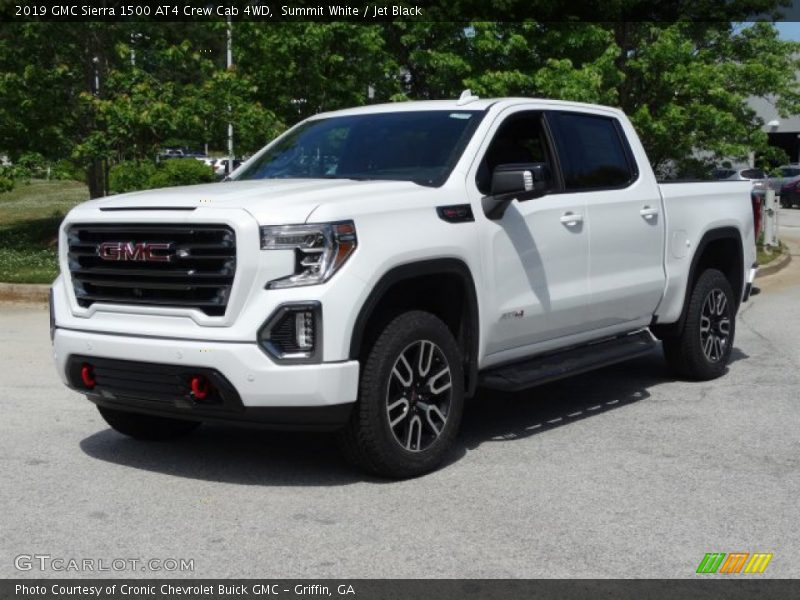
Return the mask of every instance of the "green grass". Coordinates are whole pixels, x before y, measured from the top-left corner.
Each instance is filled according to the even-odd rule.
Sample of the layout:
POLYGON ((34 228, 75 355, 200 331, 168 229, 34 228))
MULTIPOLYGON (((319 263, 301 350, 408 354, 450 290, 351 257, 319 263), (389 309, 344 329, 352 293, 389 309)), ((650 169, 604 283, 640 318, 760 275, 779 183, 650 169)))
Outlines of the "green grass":
POLYGON ((759 265, 763 265, 767 264, 787 251, 786 245, 781 242, 779 247, 775 248, 770 248, 760 245, 757 246, 757 262, 759 265))
POLYGON ((84 184, 72 181, 48 181, 34 180, 29 183, 19 183, 12 192, 0 193, 0 281, 16 283, 49 283, 56 277, 58 269, 56 256, 58 227, 66 212, 77 204, 88 199, 88 191, 84 184))

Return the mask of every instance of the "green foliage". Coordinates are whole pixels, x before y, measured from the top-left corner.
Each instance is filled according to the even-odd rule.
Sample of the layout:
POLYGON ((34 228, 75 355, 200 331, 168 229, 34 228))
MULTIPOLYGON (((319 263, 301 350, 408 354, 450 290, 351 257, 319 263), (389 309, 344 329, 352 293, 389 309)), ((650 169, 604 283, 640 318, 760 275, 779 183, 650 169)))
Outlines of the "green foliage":
POLYGON ((565 23, 480 23, 473 26, 474 36, 470 45, 476 74, 464 80, 464 85, 485 96, 533 96, 610 104, 617 103, 616 87, 622 78, 615 68, 618 50, 609 31, 598 24, 582 23, 573 24, 565 23))
MULTIPOLYGON (((365 104, 369 101, 368 88, 373 87, 375 100, 386 100, 399 89, 396 78, 400 69, 387 45, 385 26, 380 25, 337 22, 327 23, 305 22, 287 22, 268 25, 244 22, 236 25, 234 33, 234 62, 236 66, 236 75, 246 88, 246 96, 273 110, 279 124, 290 123, 321 111, 365 104)), ((268 138, 266 130, 259 137, 262 146, 268 138)))
POLYGON ((761 150, 756 157, 755 166, 762 169, 771 176, 779 176, 780 172, 779 167, 791 161, 788 155, 782 148, 774 146, 768 146, 761 150))
POLYGON ((30 177, 30 171, 18 165, 10 165, 8 166, 0 166, 0 193, 12 191, 18 182, 27 182, 30 177))
POLYGON ((85 174, 79 163, 69 159, 63 159, 51 164, 51 168, 50 179, 59 180, 84 181, 85 174))
POLYGON ((26 181, 30 179, 31 174, 29 170, 18 165, 10 165, 6 166, 0 166, 0 176, 6 177, 14 182, 26 181))
POLYGON ((156 188, 207 183, 215 181, 215 175, 213 169, 200 161, 190 158, 185 159, 172 159, 162 162, 148 181, 148 188, 156 188))
POLYGON ((213 182, 215 178, 213 169, 201 162, 194 159, 170 159, 162 162, 157 166, 149 161, 125 161, 113 166, 110 171, 110 190, 119 193, 148 189, 213 182))
POLYGON ((47 161, 41 153, 29 151, 22 154, 19 157, 15 162, 15 165, 30 172, 39 171, 44 170, 47 166, 47 161))
POLYGON ((655 168, 659 169, 671 163, 681 163, 699 150, 716 158, 728 157, 744 159, 749 151, 764 152, 767 148, 767 136, 762 130, 763 125, 746 103, 746 97, 774 95, 780 98, 779 105, 785 111, 800 112, 797 82, 794 75, 800 65, 793 55, 799 47, 796 43, 779 41, 775 28, 770 23, 757 23, 747 28, 735 28, 730 24, 709 24, 701 29, 694 23, 650 24, 615 24, 615 38, 622 46, 618 68, 626 75, 619 91, 621 107, 629 114, 640 135, 655 168))
POLYGON ((150 180, 156 174, 156 167, 151 161, 132 160, 121 162, 111 167, 109 177, 109 187, 112 192, 122 193, 144 189, 148 189, 150 180))
MULTIPOLYGON (((321 111, 379 101, 454 98, 466 87, 483 96, 533 96, 602 103, 621 107, 631 118, 657 170, 693 169, 698 157, 742 159, 752 150, 771 165, 778 158, 769 148, 763 126, 745 101, 749 95, 772 98, 783 115, 800 113, 800 92, 796 78, 800 44, 780 40, 771 22, 741 25, 748 14, 773 12, 780 0, 731 0, 722 11, 713 1, 699 0, 682 6, 698 18, 676 21, 675 4, 619 0, 603 8, 604 22, 555 21, 548 5, 503 1, 504 8, 542 14, 543 22, 454 22, 441 19, 427 22, 347 23, 288 22, 269 24, 236 21, 233 30, 235 69, 224 68, 225 22, 158 23, 45 23, 0 23, 0 150, 15 159, 36 152, 41 162, 70 159, 87 173, 92 195, 102 194, 101 161, 149 160, 171 138, 219 149, 226 147, 228 122, 233 122, 236 154, 252 153, 295 121, 321 111), (636 21, 617 18, 632 12, 639 16, 636 21), (94 90, 95 73, 101 84, 94 90)), ((456 7, 470 3, 456 1, 448 14, 458 14, 456 7)))

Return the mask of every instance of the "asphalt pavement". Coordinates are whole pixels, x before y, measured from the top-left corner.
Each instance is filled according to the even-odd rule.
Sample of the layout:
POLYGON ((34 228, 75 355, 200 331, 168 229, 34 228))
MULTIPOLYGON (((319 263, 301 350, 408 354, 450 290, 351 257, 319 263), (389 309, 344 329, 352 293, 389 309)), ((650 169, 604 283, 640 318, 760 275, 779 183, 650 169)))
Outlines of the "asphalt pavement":
MULTIPOLYGON (((34 305, 0 304, 0 559, 0 577, 160 577, 471 577, 691 577, 707 552, 768 552, 774 555, 762 577, 800 577, 800 255, 788 268, 758 281, 763 291, 740 314, 732 365, 724 378, 703 384, 675 381, 667 374, 661 353, 514 395, 481 393, 468 407, 457 448, 443 469, 412 481, 388 482, 367 477, 342 461, 329 435, 281 434, 208 425, 181 441, 154 444, 132 441, 108 429, 91 403, 61 385, 51 362, 46 308, 34 305), (33 554, 68 560, 126 561, 124 570, 102 572, 40 570, 33 554), (193 559, 194 571, 176 572, 141 570, 149 559, 193 559)), ((800 209, 781 213, 782 233, 800 254, 800 209)))

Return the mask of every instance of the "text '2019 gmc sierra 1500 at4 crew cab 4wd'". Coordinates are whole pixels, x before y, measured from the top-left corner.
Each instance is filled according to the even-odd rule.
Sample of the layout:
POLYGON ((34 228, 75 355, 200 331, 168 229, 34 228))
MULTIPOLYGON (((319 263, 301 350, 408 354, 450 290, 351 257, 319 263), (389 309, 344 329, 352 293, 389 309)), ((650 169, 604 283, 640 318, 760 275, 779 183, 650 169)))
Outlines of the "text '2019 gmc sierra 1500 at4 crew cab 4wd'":
POLYGON ((703 381, 723 375, 733 346, 737 308, 749 296, 755 271, 754 221, 748 182, 658 184, 632 125, 621 111, 608 107, 534 99, 481 100, 467 94, 457 101, 432 101, 370 106, 317 115, 294 126, 245 163, 226 182, 131 193, 83 203, 67 214, 60 231, 60 277, 53 283, 51 303, 55 363, 64 383, 91 399, 112 428, 139 439, 164 439, 188 432, 204 421, 337 430, 345 455, 369 471, 393 477, 410 477, 436 468, 455 439, 466 399, 479 386, 511 391, 641 355, 662 339, 667 362, 678 375, 703 381))

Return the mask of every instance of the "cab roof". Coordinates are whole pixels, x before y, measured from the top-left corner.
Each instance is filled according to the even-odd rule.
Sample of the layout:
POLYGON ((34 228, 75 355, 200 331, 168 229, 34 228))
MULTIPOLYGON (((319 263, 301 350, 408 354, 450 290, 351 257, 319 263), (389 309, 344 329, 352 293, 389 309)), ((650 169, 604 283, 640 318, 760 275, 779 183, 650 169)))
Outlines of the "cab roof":
POLYGON ((472 96, 462 100, 435 100, 398 102, 367 105, 322 113, 313 116, 311 119, 381 113, 423 111, 485 111, 492 107, 500 109, 510 105, 531 102, 553 109, 574 109, 581 110, 589 109, 609 111, 620 113, 619 109, 607 106, 577 102, 539 98, 512 97, 484 99, 472 96))

